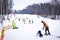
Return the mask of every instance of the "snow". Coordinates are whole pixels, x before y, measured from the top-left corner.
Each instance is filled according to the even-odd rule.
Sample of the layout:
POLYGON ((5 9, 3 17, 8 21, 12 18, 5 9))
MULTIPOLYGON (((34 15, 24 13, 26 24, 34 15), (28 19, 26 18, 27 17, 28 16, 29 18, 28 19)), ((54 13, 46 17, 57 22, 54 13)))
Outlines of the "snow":
MULTIPOLYGON (((16 14, 16 17, 17 17, 16 21, 18 29, 9 29, 9 30, 5 31, 5 37, 4 37, 4 40, 60 40, 60 38, 58 38, 56 36, 60 36, 60 20, 53 20, 48 18, 44 18, 40 16, 38 18, 37 15, 29 15, 29 14, 16 14), (55 36, 50 36, 48 35, 48 36, 46 36, 44 35, 44 30, 41 29, 43 28, 43 24, 41 22, 43 20, 48 23, 49 26, 50 33, 55 36), (43 37, 39 37, 35 35, 37 34, 38 30, 41 30, 42 33, 43 34, 43 37), (35 22, 30 24, 29 25, 28 19, 33 20, 35 22), (23 24, 23 22, 22 22, 22 18, 26 19, 26 24, 23 24), (20 18, 20 21, 17 19, 20 18), (28 19, 26 19, 28 17, 28 19)), ((10 18, 10 19, 13 19, 13 18, 10 18)), ((6 24, 6 23, 5 24, 6 24)), ((0 24, 1 25, 1 24, 0 24)), ((1 27, 1 26, 0 27, 1 27)))

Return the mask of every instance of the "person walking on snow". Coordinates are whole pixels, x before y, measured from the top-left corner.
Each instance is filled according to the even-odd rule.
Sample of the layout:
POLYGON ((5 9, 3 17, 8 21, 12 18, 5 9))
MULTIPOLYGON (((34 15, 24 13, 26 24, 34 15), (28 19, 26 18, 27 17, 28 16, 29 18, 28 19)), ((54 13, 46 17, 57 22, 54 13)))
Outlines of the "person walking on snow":
POLYGON ((42 30, 44 30, 45 27, 45 35, 51 35, 49 29, 49 27, 47 23, 43 21, 41 21, 43 24, 44 25, 42 30), (48 34, 47 32, 48 30, 48 34))

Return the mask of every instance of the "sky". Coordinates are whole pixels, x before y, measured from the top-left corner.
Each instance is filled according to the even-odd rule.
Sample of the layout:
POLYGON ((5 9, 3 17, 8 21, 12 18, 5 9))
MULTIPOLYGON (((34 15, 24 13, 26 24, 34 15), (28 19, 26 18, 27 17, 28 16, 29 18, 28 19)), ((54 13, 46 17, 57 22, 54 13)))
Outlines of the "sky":
POLYGON ((36 3, 41 3, 50 2, 52 0, 13 0, 14 5, 13 6, 13 10, 21 10, 25 8, 26 6, 31 5, 35 3, 38 4, 36 3))

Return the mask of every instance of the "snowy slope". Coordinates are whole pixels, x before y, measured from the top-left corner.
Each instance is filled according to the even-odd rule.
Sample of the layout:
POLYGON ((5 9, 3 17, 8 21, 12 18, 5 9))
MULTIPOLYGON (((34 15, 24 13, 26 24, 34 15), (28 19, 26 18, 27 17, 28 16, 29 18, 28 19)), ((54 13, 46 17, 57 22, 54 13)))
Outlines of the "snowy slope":
POLYGON ((17 17, 16 21, 18 29, 12 29, 5 31, 5 35, 4 40, 60 40, 60 38, 55 37, 57 36, 60 36, 60 20, 54 20, 46 18, 40 17, 42 16, 37 17, 37 15, 33 15, 23 14, 25 15, 21 14, 16 14, 16 18, 17 17), (42 30, 43 24, 41 22, 42 20, 46 21, 48 24, 50 29, 49 29, 52 35, 55 35, 53 36, 45 36, 44 34, 44 30, 42 30), (43 37, 41 38, 37 36, 36 35, 38 30, 41 30, 42 31, 43 37), (26 23, 27 24, 23 24, 22 19, 23 18, 26 19, 26 23), (29 19, 34 21, 34 23, 29 24, 28 20, 29 20, 29 19), (20 22, 18 19, 18 18, 20 18, 20 22), (26 18, 28 17, 28 18, 27 20, 26 18))

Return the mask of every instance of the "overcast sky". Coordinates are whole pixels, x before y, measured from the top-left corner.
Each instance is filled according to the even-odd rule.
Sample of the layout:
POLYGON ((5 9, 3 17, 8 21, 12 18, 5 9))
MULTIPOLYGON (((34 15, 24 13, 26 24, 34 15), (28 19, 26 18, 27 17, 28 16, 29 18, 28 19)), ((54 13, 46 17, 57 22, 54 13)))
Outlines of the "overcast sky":
POLYGON ((13 5, 13 10, 21 10, 25 8, 27 6, 35 3, 38 4, 36 3, 41 3, 50 2, 50 0, 13 0, 14 6, 13 5))

